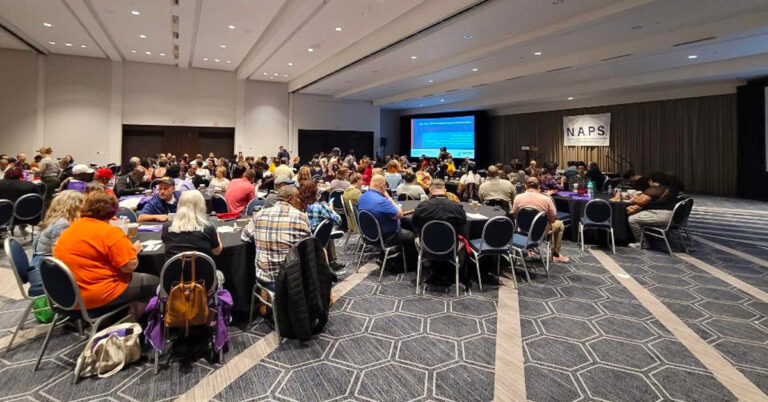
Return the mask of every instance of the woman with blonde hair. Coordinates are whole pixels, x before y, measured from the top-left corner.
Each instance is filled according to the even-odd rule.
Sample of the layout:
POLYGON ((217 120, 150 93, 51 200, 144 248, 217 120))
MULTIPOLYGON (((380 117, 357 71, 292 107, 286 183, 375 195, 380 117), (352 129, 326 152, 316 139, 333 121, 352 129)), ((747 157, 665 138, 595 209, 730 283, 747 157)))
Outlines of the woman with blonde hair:
POLYGON ((177 254, 188 251, 198 251, 210 256, 219 255, 222 250, 221 240, 216 228, 209 220, 206 210, 205 200, 200 192, 196 190, 182 192, 178 202, 177 211, 172 221, 164 223, 161 237, 165 247, 166 258, 170 258, 177 254))
POLYGON ((39 235, 33 240, 33 257, 29 268, 26 273, 20 273, 21 276, 27 278, 30 284, 30 288, 28 292, 30 296, 38 296, 44 293, 41 279, 39 271, 40 264, 43 258, 52 256, 54 247, 61 233, 66 229, 78 218, 80 209, 82 205, 84 196, 81 192, 70 190, 65 190, 60 193, 53 200, 39 226, 40 230, 39 235))
POLYGON ((225 177, 227 173, 227 168, 223 166, 219 166, 219 167, 215 169, 215 177, 211 179, 210 183, 210 187, 213 188, 215 192, 226 192, 229 185, 230 181, 225 177))

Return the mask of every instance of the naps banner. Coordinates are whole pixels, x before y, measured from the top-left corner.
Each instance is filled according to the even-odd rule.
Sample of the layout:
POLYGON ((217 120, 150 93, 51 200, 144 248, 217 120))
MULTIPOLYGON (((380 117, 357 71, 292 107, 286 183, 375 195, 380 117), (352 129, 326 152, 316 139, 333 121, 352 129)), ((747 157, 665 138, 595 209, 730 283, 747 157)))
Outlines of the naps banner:
POLYGON ((610 134, 610 126, 611 116, 609 112, 605 114, 586 115, 572 116, 563 116, 564 141, 564 146, 609 146, 610 134))

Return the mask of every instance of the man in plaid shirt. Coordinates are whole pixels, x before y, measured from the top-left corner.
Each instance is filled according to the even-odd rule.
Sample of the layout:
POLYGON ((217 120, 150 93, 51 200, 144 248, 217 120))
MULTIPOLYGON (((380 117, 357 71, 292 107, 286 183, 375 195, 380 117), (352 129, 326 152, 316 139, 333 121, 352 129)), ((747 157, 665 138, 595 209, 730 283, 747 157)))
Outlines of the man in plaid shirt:
POLYGON ((255 262, 257 280, 267 284, 267 287, 273 286, 272 281, 276 278, 278 269, 285 259, 292 245, 305 238, 311 236, 309 221, 306 214, 295 208, 291 205, 298 199, 298 190, 295 186, 289 185, 280 188, 277 195, 277 201, 273 207, 260 210, 246 226, 241 235, 242 241, 254 241, 256 252, 255 262))

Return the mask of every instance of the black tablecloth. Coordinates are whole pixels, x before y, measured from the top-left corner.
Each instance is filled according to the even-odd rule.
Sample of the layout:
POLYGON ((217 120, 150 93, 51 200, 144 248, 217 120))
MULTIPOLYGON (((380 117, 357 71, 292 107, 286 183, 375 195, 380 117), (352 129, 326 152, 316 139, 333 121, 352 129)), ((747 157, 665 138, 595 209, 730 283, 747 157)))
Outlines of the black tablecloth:
MULTIPOLYGON (((225 278, 224 288, 232 294, 234 304, 233 309, 235 314, 241 317, 249 313, 252 288, 255 282, 255 274, 254 259, 255 255, 253 243, 240 240, 241 231, 237 229, 234 233, 220 233, 223 249, 220 255, 213 257, 218 269, 224 274, 225 278)), ((165 261, 165 251, 162 245, 159 249, 148 251, 142 251, 139 255, 139 267, 136 271, 159 275, 165 261)), ((140 232, 138 240, 142 241, 151 240, 160 240, 161 232, 140 232)), ((235 221, 216 221, 217 226, 233 226, 235 221)), ((238 221, 238 226, 243 227, 243 221, 238 221)))
MULTIPOLYGON (((554 195, 553 197, 557 211, 569 213, 571 215, 570 240, 575 242, 578 241, 578 223, 584 212, 584 207, 589 200, 564 196, 554 195)), ((625 245, 634 239, 628 224, 628 217, 626 211, 626 207, 630 204, 627 202, 609 201, 613 211, 612 223, 616 245, 625 245)), ((598 236, 597 231, 591 230, 585 232, 585 237, 587 242, 594 242, 596 241, 605 242, 603 235, 598 239, 592 236, 598 236)), ((605 193, 596 193, 595 198, 609 200, 609 195, 605 193)))
MULTIPOLYGON (((479 205, 476 211, 469 203, 461 202, 462 206, 467 214, 482 214, 484 218, 467 217, 467 224, 465 230, 462 234, 465 238, 472 239, 478 239, 482 237, 482 231, 485 224, 489 219, 498 216, 504 216, 505 212, 501 208, 484 205, 479 205)), ((402 219, 401 223, 404 228, 413 231, 418 236, 419 234, 413 226, 412 221, 412 214, 408 214, 402 219)), ((421 201, 411 200, 413 201, 402 201, 402 210, 407 211, 414 210, 421 201)))

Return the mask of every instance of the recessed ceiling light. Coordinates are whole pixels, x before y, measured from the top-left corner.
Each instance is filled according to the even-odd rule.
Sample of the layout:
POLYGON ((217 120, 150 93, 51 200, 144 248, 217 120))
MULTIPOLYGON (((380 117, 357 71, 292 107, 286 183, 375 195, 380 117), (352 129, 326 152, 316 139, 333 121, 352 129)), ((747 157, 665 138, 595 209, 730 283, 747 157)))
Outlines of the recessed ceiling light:
POLYGON ((287 77, 290 75, 284 74, 283 77, 287 77))
POLYGON ((147 37, 148 36, 144 34, 140 34, 139 37, 142 39, 146 39, 147 37))
POLYGON ((87 48, 87 46, 83 44, 84 45, 80 45, 81 48, 87 48))
POLYGON ((292 62, 288 62, 288 66, 293 66, 293 63, 292 62))
POLYGON ((228 29, 233 30, 237 27, 234 25, 228 25, 228 29))
POLYGON ((337 27, 336 26, 335 31, 339 32, 343 31, 342 27, 337 27))
POLYGON ((43 26, 50 28, 52 27, 52 24, 48 23, 49 22, 45 22, 44 21, 43 26))
POLYGON ((414 55, 409 57, 413 60, 417 59, 417 56, 414 55))
POLYGON ((228 64, 231 64, 232 63, 231 60, 226 60, 227 65, 228 64))
POLYGON ((444 99, 440 99, 440 102, 444 102, 445 100, 444 99))
POLYGON ((158 55, 162 56, 166 56, 166 54, 165 53, 161 53, 158 55))
POLYGON ((694 59, 698 58, 698 55, 690 55, 689 54, 688 59, 694 59))
POLYGON ((228 46, 224 44, 222 44, 218 46, 221 48, 225 48, 228 46))
POLYGON ((132 53, 137 53, 137 51, 135 50, 131 50, 132 53))
POLYGON ((268 73, 266 72, 264 72, 263 75, 268 75, 268 73))
POLYGON ((273 73, 273 76, 279 76, 279 73, 273 73))
POLYGON ((269 77, 270 80, 273 80, 275 78, 273 77, 269 77))
POLYGON ((533 53, 535 54, 534 55, 538 56, 542 55, 542 52, 538 51, 537 51, 533 53))
POLYGON ((473 35, 469 34, 464 35, 464 38, 467 39, 472 39, 473 37, 473 35))
POLYGON ((216 58, 213 60, 217 63, 221 62, 220 61, 220 59, 216 58))
POLYGON ((307 51, 310 52, 314 52, 314 49, 312 48, 308 48, 307 51))
POLYGON ((202 59, 204 60, 202 61, 207 61, 210 59, 206 57, 202 59))
POLYGON ((136 10, 132 10, 131 13, 132 15, 136 15, 136 16, 140 15, 140 12, 136 10))
POLYGON ((53 41, 49 41, 48 43, 52 45, 55 45, 57 43, 53 41))
POLYGON ((569 100, 573 100, 575 98, 571 97, 566 98, 569 100))
POLYGON ((428 83, 432 83, 435 81, 433 80, 428 80, 428 83))
POLYGON ((74 46, 70 43, 65 43, 65 46, 69 47, 74 46))
POLYGON ((153 53, 150 51, 145 51, 146 56, 147 55, 151 55, 153 53))
POLYGON ((473 72, 477 72, 478 70, 478 68, 473 68, 472 70, 473 72))

